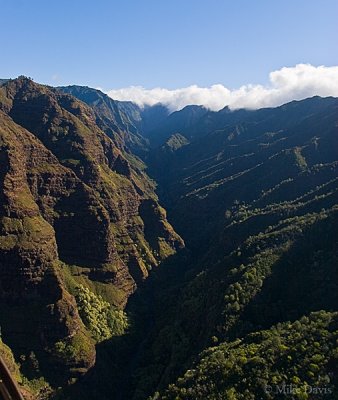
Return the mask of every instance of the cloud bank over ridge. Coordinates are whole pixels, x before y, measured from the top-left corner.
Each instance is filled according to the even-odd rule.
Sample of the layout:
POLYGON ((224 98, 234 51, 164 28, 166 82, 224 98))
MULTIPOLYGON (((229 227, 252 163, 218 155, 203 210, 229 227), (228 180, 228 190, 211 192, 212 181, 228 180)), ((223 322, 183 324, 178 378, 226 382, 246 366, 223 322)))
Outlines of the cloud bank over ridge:
POLYGON ((264 86, 259 84, 250 84, 242 86, 238 89, 231 90, 220 84, 216 84, 206 88, 195 85, 183 88, 171 90, 163 88, 146 89, 139 86, 133 86, 106 92, 112 99, 119 100, 132 101, 140 106, 153 105, 159 103, 166 105, 172 111, 178 110, 190 104, 203 105, 212 110, 218 110, 227 105, 232 109, 245 108, 255 109, 265 107, 272 107, 280 105, 293 100, 299 100, 316 95, 323 96, 334 96, 338 97, 338 66, 329 67, 323 66, 316 67, 309 64, 298 64, 293 67, 284 67, 269 74, 269 85, 264 86))

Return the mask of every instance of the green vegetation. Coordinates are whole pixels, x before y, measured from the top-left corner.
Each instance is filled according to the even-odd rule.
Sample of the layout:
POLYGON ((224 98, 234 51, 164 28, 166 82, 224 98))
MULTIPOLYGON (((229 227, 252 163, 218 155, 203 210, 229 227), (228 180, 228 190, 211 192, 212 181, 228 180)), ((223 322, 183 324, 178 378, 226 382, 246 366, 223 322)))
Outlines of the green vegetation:
POLYGON ((1 338, 0 339, 0 354, 10 372, 14 378, 17 382, 21 383, 22 379, 22 377, 20 373, 19 367, 14 358, 14 356, 10 348, 4 343, 3 342, 1 338))
POLYGON ((293 386, 294 390, 294 398, 298 400, 311 399, 316 389, 321 391, 323 395, 317 398, 331 398, 335 391, 333 377, 334 367, 338 361, 337 343, 338 335, 338 314, 322 311, 305 316, 292 324, 288 322, 275 326, 268 330, 253 333, 235 341, 218 345, 203 352, 195 365, 165 391, 162 395, 157 394, 152 399, 173 400, 210 400, 221 399, 266 400, 277 398, 279 391, 286 390, 281 398, 287 397, 287 389, 293 386))
MULTIPOLYGON (((21 356, 20 363, 16 361, 12 352, 8 346, 4 344, 0 338, 0 354, 10 372, 12 376, 18 384, 20 389, 26 398, 30 399, 34 397, 39 400, 45 400, 54 392, 50 386, 43 377, 32 378, 32 376, 28 379, 24 374, 25 367, 24 366, 25 359, 21 356)), ((29 375, 31 375, 33 370, 38 373, 37 361, 35 356, 33 352, 31 352, 30 361, 34 361, 30 367, 29 375)))
POLYGON ((85 332, 80 331, 73 336, 56 342, 53 350, 53 354, 67 364, 69 363, 73 363, 77 365, 81 364, 84 360, 86 363, 88 359, 88 355, 92 353, 92 341, 85 332))
POLYGON ((121 310, 114 309, 108 302, 104 301, 102 297, 98 295, 96 295, 87 288, 81 285, 76 288, 76 292, 75 296, 80 316, 84 323, 91 333, 94 339, 98 342, 109 339, 113 336, 122 335, 128 327, 128 320, 126 314, 121 310))
POLYGON ((173 134, 166 142, 164 146, 165 149, 169 151, 175 151, 184 146, 188 144, 189 144, 189 142, 187 138, 180 134, 173 134))
POLYGON ((90 268, 75 266, 77 265, 68 265, 64 263, 59 263, 59 270, 68 291, 74 296, 76 295, 78 285, 81 285, 88 288, 92 292, 97 295, 102 297, 103 299, 116 307, 120 307, 121 303, 123 305, 125 293, 117 287, 113 285, 107 285, 106 283, 91 279, 88 276, 91 270, 90 268))

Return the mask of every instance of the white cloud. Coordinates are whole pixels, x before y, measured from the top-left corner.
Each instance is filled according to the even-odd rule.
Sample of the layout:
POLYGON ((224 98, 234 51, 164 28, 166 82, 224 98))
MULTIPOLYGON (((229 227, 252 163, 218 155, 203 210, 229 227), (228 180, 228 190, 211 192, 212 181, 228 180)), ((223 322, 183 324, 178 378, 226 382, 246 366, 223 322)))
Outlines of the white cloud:
POLYGON ((121 100, 132 101, 141 106, 150 105, 161 103, 167 106, 172 111, 181 109, 185 106, 190 104, 203 105, 212 110, 218 110, 227 105, 232 109, 245 108, 253 108, 272 107, 280 105, 293 100, 298 100, 316 95, 323 96, 338 96, 338 66, 329 67, 323 66, 316 67, 309 64, 299 64, 293 67, 285 67, 270 73, 269 78, 270 84, 266 86, 255 84, 242 85, 239 89, 231 90, 225 87, 221 84, 216 84, 206 88, 200 87, 194 85, 184 88, 170 90, 163 88, 146 89, 139 86, 131 86, 131 87, 108 91, 107 93, 112 99, 121 100))

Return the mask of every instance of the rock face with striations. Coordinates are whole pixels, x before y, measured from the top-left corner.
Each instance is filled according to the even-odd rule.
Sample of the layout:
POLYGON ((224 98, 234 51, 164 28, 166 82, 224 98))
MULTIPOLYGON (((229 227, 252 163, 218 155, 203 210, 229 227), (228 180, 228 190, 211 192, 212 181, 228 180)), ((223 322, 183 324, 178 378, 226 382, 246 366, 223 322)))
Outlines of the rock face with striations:
POLYGON ((135 290, 137 282, 147 277, 149 270, 185 245, 167 221, 163 210, 158 204, 153 185, 144 173, 130 164, 123 153, 99 127, 93 110, 70 95, 61 93, 51 88, 37 84, 25 77, 7 81, 0 88, 0 260, 1 313, 0 322, 3 335, 17 356, 34 351, 42 367, 49 364, 49 373, 62 380, 88 370, 95 360, 94 342, 81 321, 74 298, 67 289, 64 276, 70 273, 68 266, 76 269, 77 277, 95 287, 104 285, 111 304, 123 309, 129 295, 135 290), (157 219, 156 236, 148 234, 157 219), (73 350, 60 352, 60 342, 73 350), (21 314, 13 321, 10 317, 13 312, 21 314))
MULTIPOLYGON (((4 113, 0 111, 0 171, 1 192, 0 215, 0 252, 1 326, 3 336, 18 355, 34 352, 43 366, 51 357, 56 370, 64 369, 65 364, 76 375, 82 370, 90 367, 95 359, 95 348, 79 317, 74 299, 65 289, 58 271, 58 256, 55 232, 52 226, 43 216, 38 204, 33 182, 39 179, 50 177, 53 169, 54 179, 62 183, 71 177, 66 169, 59 165, 55 157, 30 133, 16 124, 4 113), (70 355, 65 363, 55 354, 55 344, 62 340, 70 344, 79 341, 81 350, 77 355, 70 355)), ((67 378, 67 373, 59 372, 56 379, 61 381, 67 378)))

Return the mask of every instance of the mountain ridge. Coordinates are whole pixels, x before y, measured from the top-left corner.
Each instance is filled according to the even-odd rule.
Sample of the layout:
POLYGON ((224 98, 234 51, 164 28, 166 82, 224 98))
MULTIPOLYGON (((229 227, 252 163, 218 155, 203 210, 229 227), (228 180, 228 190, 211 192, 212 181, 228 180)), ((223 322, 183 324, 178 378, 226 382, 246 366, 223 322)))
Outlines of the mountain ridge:
POLYGON ((81 87, 51 88, 21 77, 0 85, 0 282, 1 288, 0 321, 2 336, 0 351, 6 354, 20 383, 34 395, 42 398, 123 400, 168 399, 272 399, 265 387, 291 383, 300 388, 299 399, 306 399, 305 386, 323 387, 337 393, 337 286, 338 112, 338 99, 317 97, 288 103, 278 108, 211 112, 200 106, 191 106, 172 114, 160 105, 142 110, 136 104, 116 102, 95 89, 81 87))
POLYGON ((36 84, 25 77, 6 82, 0 89, 1 147, 1 196, 2 200, 1 225, 1 281, 3 286, 2 335, 17 357, 28 352, 34 353, 46 377, 54 384, 86 372, 95 362, 95 343, 88 328, 80 317, 81 311, 76 301, 80 283, 86 285, 92 296, 102 296, 109 301, 109 307, 123 309, 129 296, 148 274, 150 269, 185 245, 167 221, 165 211, 159 205, 151 182, 141 170, 135 170, 109 137, 96 124, 95 115, 92 110, 69 95, 63 95, 45 86, 36 84), (30 332, 23 325, 16 327, 5 315, 18 308, 23 315, 33 312, 25 301, 26 296, 33 298, 41 318, 32 318, 30 332), (6 272, 14 262, 18 265, 8 277, 6 272), (48 336, 39 326, 48 325, 48 336), (35 338, 33 342, 26 335, 31 333, 35 338), (49 316, 47 309, 55 310, 49 316), (55 367, 49 368, 54 361, 55 367))

